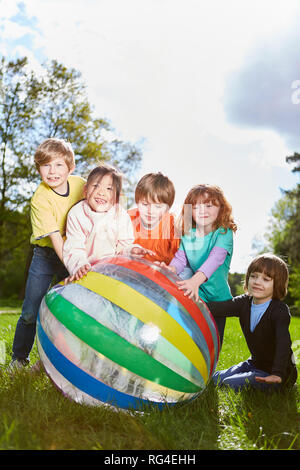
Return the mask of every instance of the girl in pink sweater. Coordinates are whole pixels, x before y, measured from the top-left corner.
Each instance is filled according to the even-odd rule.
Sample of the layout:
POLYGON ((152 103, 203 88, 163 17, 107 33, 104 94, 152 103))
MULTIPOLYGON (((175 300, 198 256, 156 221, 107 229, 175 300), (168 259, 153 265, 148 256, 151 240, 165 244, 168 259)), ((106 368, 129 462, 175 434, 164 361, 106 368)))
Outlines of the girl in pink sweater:
POLYGON ((69 211, 66 230, 66 239, 63 249, 63 260, 70 274, 65 283, 77 280, 84 276, 100 258, 119 254, 130 251, 134 240, 133 227, 129 216, 126 211, 119 203, 122 184, 122 176, 115 168, 102 163, 89 174, 84 190, 85 199, 79 202, 69 211))

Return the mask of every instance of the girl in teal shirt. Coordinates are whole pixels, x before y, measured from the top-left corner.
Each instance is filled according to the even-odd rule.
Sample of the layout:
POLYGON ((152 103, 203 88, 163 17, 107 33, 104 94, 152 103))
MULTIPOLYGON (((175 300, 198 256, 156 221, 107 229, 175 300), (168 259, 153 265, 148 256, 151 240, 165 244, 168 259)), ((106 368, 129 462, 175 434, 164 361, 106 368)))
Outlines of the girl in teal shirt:
MULTIPOLYGON (((186 296, 197 301, 201 298, 204 302, 228 300, 232 298, 228 282, 228 276, 233 250, 233 233, 237 228, 232 215, 232 208, 219 187, 204 184, 195 186, 190 190, 184 202, 181 217, 182 232, 183 234, 179 249, 168 267, 180 277, 188 265, 191 269, 189 278, 177 282, 179 289, 184 290, 186 296)), ((220 317, 217 321, 221 342, 222 342, 225 323, 225 319, 220 317)))

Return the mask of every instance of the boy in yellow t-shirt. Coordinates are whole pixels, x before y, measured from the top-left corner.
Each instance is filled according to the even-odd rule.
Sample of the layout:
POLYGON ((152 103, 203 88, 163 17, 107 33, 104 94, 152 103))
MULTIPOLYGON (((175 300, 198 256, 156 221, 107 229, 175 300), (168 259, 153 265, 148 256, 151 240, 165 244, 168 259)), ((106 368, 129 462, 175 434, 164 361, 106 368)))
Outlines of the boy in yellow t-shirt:
POLYGON ((64 241, 66 220, 69 209, 77 202, 83 198, 83 189, 85 182, 81 177, 71 175, 75 168, 75 162, 74 153, 70 144, 62 139, 50 138, 40 144, 36 151, 34 159, 36 167, 41 177, 42 181, 35 192, 31 200, 31 213, 32 235, 30 241, 34 246, 34 252, 28 275, 22 312, 17 324, 13 343, 12 366, 17 367, 25 365, 29 362, 28 358, 34 342, 37 315, 41 301, 49 288, 54 277, 57 277, 58 282, 69 275, 62 261, 62 250, 64 241))

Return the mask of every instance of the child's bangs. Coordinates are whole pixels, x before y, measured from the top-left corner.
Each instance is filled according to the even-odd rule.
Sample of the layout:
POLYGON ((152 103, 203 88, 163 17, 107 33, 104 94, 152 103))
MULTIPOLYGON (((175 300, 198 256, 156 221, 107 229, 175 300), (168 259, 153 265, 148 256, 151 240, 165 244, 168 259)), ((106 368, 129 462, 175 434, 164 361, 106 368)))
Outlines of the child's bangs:
POLYGON ((168 204, 168 198, 166 197, 166 193, 162 188, 158 187, 154 187, 149 185, 143 188, 140 188, 136 195, 136 198, 137 202, 143 200, 150 204, 155 203, 159 204, 164 203, 168 204))
MULTIPOLYGON (((87 184, 89 185, 93 184, 97 184, 100 185, 102 180, 108 173, 104 174, 96 174, 92 176, 92 177, 88 179, 87 184)), ((113 181, 113 177, 112 180, 112 186, 114 186, 113 181)))
POLYGON ((251 269, 250 273, 254 272, 263 273, 267 276, 273 279, 274 279, 275 275, 275 268, 274 263, 272 259, 264 258, 260 258, 256 260, 255 260, 250 267, 251 269))
POLYGON ((89 176, 87 180, 86 186, 90 188, 95 185, 100 185, 104 175, 97 173, 99 174, 89 175, 89 176))
POLYGON ((121 174, 117 173, 117 171, 112 168, 109 168, 103 165, 103 166, 96 167, 94 170, 92 170, 88 177, 87 182, 87 186, 88 186, 95 183, 100 184, 104 176, 110 175, 112 180, 112 187, 114 192, 115 202, 118 204, 122 186, 122 178, 121 174))
POLYGON ((146 189, 145 191, 141 193, 142 199, 144 199, 147 203, 151 204, 152 203, 163 203, 164 201, 163 195, 162 192, 159 191, 159 187, 157 192, 157 190, 149 187, 148 191, 146 189))
POLYGON ((200 204, 208 204, 210 203, 215 206, 220 206, 220 202, 219 199, 215 193, 207 188, 201 188, 201 187, 197 189, 190 195, 190 200, 188 203, 193 205, 200 204))
POLYGON ((107 171, 100 169, 97 168, 98 171, 92 171, 89 175, 87 181, 87 183, 88 185, 93 184, 100 184, 103 178, 108 175, 111 176, 112 184, 115 190, 115 183, 113 175, 113 173, 109 171, 107 171))

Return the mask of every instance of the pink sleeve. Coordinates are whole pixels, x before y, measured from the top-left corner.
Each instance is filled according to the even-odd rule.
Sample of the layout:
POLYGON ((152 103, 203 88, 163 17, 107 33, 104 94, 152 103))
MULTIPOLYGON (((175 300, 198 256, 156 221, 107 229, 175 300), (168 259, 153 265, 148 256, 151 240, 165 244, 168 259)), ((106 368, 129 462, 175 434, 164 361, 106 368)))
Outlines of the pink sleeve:
POLYGON ((215 272, 217 268, 223 264, 227 255, 227 250, 221 247, 214 246, 216 247, 213 247, 207 259, 206 260, 197 271, 200 271, 204 273, 207 279, 209 279, 214 272, 215 272))
POLYGON ((71 275, 75 274, 78 269, 86 264, 90 264, 89 261, 86 250, 86 236, 83 227, 82 222, 79 217, 75 215, 72 210, 69 213, 67 218, 66 235, 66 239, 63 246, 63 260, 66 267, 70 274, 71 275))
POLYGON ((134 240, 134 234, 133 225, 130 217, 126 211, 120 208, 120 212, 118 222, 118 229, 119 227, 118 236, 117 247, 116 252, 126 252, 126 250, 130 250, 133 246, 134 240))
POLYGON ((177 274, 180 274, 186 266, 188 264, 185 252, 183 252, 185 251, 180 249, 175 253, 174 257, 170 263, 169 266, 174 266, 177 274))

